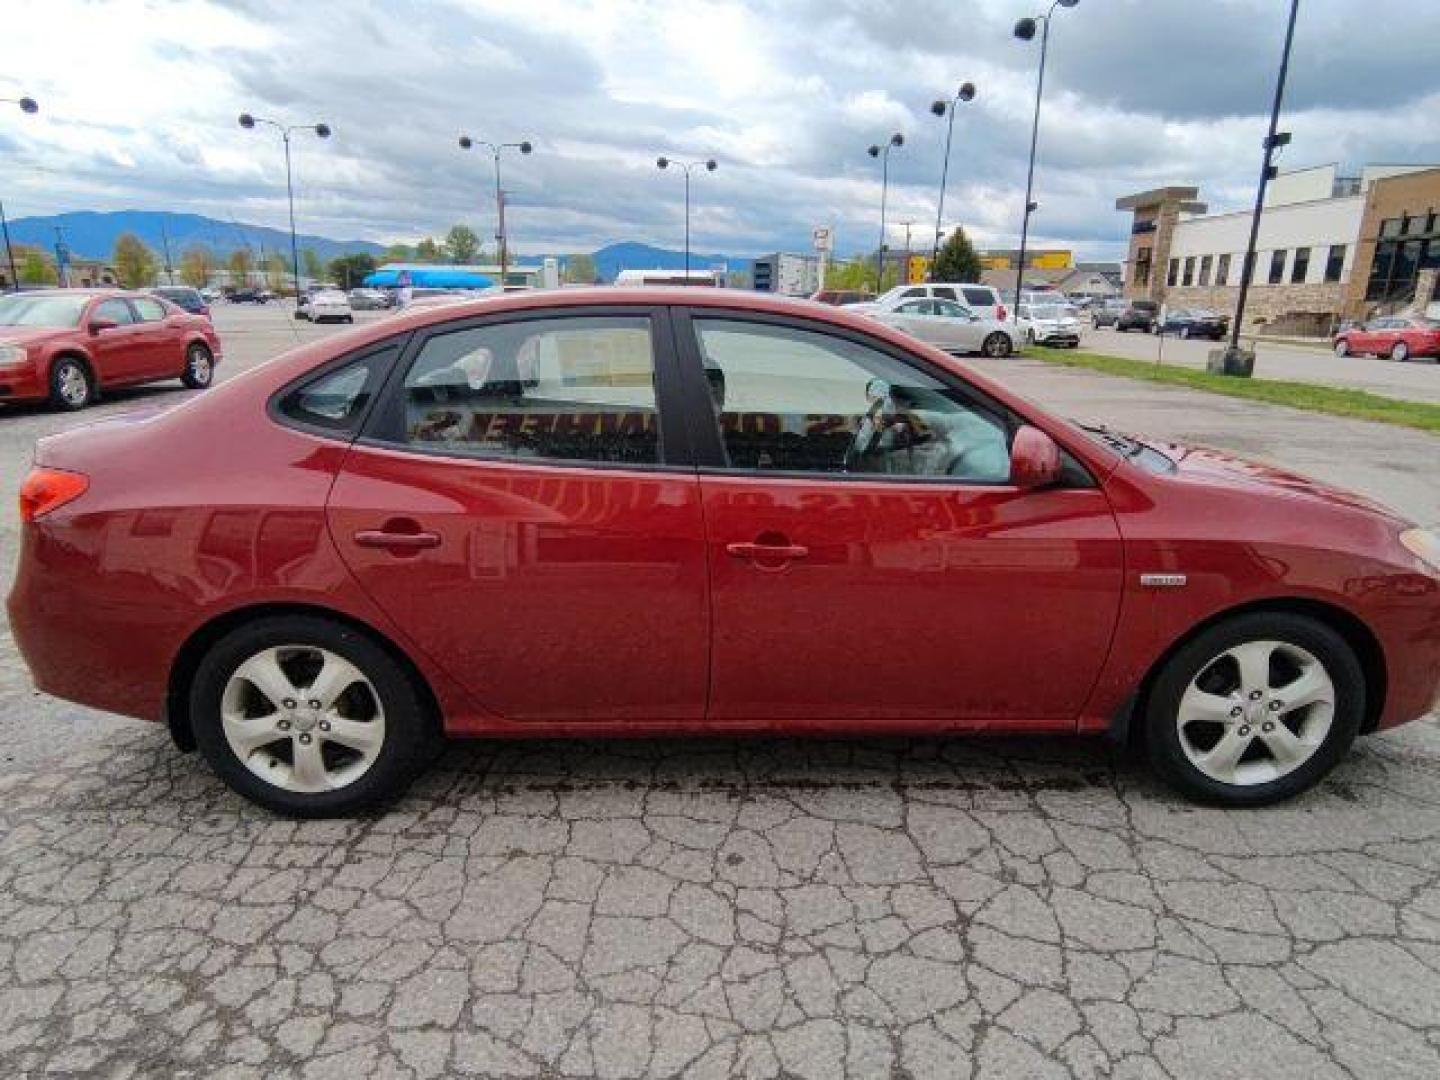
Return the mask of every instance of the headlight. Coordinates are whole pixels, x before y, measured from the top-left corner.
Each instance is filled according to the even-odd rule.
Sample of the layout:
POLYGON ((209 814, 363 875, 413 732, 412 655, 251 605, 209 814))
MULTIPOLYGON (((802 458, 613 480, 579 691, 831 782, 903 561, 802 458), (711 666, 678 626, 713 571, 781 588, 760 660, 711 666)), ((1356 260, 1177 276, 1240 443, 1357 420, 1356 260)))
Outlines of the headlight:
POLYGON ((1421 528, 1412 528, 1400 533, 1399 540, 1403 546, 1434 571, 1440 572, 1440 536, 1421 528))
POLYGON ((27 355, 25 348, 15 344, 0 343, 0 368, 20 367, 26 363, 27 355))

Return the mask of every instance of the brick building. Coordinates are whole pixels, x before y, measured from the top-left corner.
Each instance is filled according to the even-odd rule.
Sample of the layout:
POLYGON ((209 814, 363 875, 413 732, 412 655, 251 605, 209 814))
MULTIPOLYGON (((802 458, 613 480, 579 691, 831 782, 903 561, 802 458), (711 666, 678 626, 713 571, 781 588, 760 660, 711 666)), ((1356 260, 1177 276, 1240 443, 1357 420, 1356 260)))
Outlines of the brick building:
MULTIPOLYGON (((1440 205, 1440 168, 1428 166, 1367 166, 1359 176, 1343 176, 1334 164, 1282 174, 1270 183, 1261 220, 1244 330, 1326 334, 1338 320, 1425 306, 1434 275, 1421 272, 1440 266, 1440 239, 1435 214, 1440 205)), ((1196 187, 1172 186, 1117 198, 1116 209, 1133 213, 1125 280, 1125 296, 1150 299, 1172 307, 1204 307, 1224 311, 1234 310, 1251 220, 1250 210, 1209 215, 1196 187)))

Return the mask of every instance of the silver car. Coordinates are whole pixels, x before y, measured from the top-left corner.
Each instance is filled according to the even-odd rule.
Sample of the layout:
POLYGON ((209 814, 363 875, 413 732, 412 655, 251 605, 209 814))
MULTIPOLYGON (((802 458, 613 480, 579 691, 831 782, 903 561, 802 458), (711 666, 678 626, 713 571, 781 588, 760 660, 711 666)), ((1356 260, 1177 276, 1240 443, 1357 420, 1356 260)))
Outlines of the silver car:
POLYGON ((869 316, 907 333, 921 341, 948 351, 978 353, 993 357, 1008 357, 1017 347, 1014 327, 991 318, 980 316, 955 301, 933 298, 906 300, 888 309, 864 312, 869 316))

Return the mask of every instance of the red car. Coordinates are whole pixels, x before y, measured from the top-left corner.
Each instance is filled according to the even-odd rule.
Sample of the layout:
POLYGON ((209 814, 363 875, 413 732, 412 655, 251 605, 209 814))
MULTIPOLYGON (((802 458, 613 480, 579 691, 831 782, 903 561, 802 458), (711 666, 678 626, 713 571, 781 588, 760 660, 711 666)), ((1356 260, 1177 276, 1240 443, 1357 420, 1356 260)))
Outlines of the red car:
POLYGON ((1440 322, 1408 315, 1373 319, 1363 324, 1351 326, 1337 334, 1334 341, 1334 352, 1342 357, 1352 354, 1371 354, 1403 362, 1413 357, 1440 357, 1440 322))
POLYGON ((109 420, 41 440, 22 492, 22 553, 8 606, 15 639, 40 689, 92 707, 167 722, 180 747, 198 746, 228 784, 264 806, 295 815, 342 814, 401 789, 438 735, 495 737, 729 733, 1137 732, 1162 776, 1196 797, 1237 805, 1267 803, 1312 786, 1342 758, 1355 735, 1402 724, 1431 710, 1440 689, 1440 541, 1359 497, 1254 463, 1071 425, 905 334, 836 308, 722 290, 635 288, 528 292, 419 311, 308 345, 157 416, 109 420))
POLYGON ((49 401, 58 408, 77 410, 93 403, 102 389, 179 378, 190 389, 210 387, 221 352, 220 342, 208 318, 187 313, 170 302, 150 294, 112 290, 58 289, 0 295, 0 402, 49 401))

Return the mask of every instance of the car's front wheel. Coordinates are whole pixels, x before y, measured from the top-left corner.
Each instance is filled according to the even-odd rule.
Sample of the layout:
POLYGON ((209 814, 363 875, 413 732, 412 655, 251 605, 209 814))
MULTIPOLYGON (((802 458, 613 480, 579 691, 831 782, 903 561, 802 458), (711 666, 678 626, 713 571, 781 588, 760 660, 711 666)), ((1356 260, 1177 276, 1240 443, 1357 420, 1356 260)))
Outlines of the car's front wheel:
POLYGON ((1347 357, 1350 353, 1350 347, 1347 339, 1343 338, 1338 338, 1334 345, 1334 352, 1337 357, 1347 357))
POLYGON ((1001 332, 994 332, 987 336, 982 343, 982 351, 985 356, 996 358, 1008 357, 1012 351, 1012 341, 1008 334, 1001 332))
POLYGON ((191 687, 190 714, 196 743, 218 776, 241 795, 277 813, 300 817, 324 817, 351 813, 400 793, 428 758, 435 731, 419 691, 408 672, 379 644, 350 626, 313 616, 289 615, 263 618, 232 631, 216 643, 201 661, 191 687))
POLYGON ((80 410, 93 403, 95 396, 95 384, 94 379, 85 363, 74 357, 61 357, 52 365, 50 377, 50 399, 53 406, 68 410, 80 410))
POLYGON ((214 375, 213 356, 208 347, 197 341, 187 348, 185 365, 181 378, 184 385, 191 389, 206 389, 212 384, 214 375))
POLYGON ((1144 719, 1147 753, 1160 776, 1183 792, 1206 801, 1233 806, 1257 806, 1289 798, 1315 785, 1343 758, 1358 732, 1365 708, 1364 675, 1353 650, 1335 630, 1309 617, 1284 613, 1257 613, 1229 619, 1208 629, 1177 650, 1157 676, 1149 693, 1144 719))
POLYGON ((1398 341, 1393 346, 1390 352, 1390 358, 1395 361, 1400 362, 1404 362, 1408 360, 1410 353, 1407 343, 1403 341, 1398 341))

